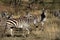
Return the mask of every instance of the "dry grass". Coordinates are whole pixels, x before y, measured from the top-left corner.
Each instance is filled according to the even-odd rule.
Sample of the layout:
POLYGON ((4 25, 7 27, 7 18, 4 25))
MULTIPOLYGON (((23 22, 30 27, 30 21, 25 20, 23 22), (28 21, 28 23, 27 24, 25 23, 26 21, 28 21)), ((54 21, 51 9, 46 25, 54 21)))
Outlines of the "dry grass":
MULTIPOLYGON (((58 19, 57 17, 54 17, 53 15, 47 12, 47 21, 45 22, 45 24, 44 24, 44 31, 41 30, 38 30, 39 28, 37 28, 37 30, 35 31, 34 27, 32 26, 33 31, 31 33, 28 37, 25 38, 24 37, 3 37, 3 38, 0 38, 0 40, 57 40, 57 39, 60 39, 60 19, 58 19)), ((41 13, 40 10, 33 10, 33 11, 30 11, 30 13, 34 14, 34 15, 39 15, 41 13), (39 13, 37 14, 37 13, 39 13)), ((21 10, 21 12, 19 12, 20 15, 17 16, 15 14, 14 18, 17 18, 20 17, 20 15, 23 15, 22 13, 25 13, 26 12, 21 10), (21 14, 20 13, 21 13, 21 14)), ((2 27, 0 26, 0 36, 1 36, 4 30, 4 27, 2 27)), ((0 9, 2 11, 3 9, 8 9, 9 10, 9 8, 5 6, 0 6, 0 9)), ((12 8, 10 9, 12 11, 12 8)), ((41 25, 38 26, 40 27, 41 25)))
MULTIPOLYGON (((35 31, 34 29, 29 36, 25 38, 23 37, 5 37, 1 39, 3 40, 56 40, 58 38, 59 40, 60 36, 60 26, 59 28, 60 24, 59 26, 60 22, 60 19, 56 18, 50 14, 47 14, 47 21, 45 23, 44 27, 44 31, 38 30, 35 31)), ((39 27, 40 27, 40 26, 39 25, 39 27)))

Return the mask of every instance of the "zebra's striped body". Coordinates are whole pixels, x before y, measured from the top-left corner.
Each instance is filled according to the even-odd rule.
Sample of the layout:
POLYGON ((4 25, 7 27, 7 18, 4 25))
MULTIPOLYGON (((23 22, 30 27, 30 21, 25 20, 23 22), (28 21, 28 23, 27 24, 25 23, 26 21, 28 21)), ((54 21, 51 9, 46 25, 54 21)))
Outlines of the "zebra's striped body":
POLYGON ((24 20, 20 20, 19 18, 17 19, 9 19, 6 21, 6 25, 7 29, 10 29, 10 33, 12 37, 14 35, 12 31, 13 31, 13 28, 20 28, 24 29, 28 31, 28 35, 30 33, 29 28, 30 25, 24 20))

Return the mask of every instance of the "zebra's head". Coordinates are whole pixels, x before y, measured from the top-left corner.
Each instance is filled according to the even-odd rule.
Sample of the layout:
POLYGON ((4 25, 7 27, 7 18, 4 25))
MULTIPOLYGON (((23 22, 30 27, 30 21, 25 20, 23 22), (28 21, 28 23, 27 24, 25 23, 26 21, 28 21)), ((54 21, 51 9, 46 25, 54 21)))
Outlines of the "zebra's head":
POLYGON ((4 11, 1 13, 3 19, 4 18, 9 19, 14 15, 7 13, 9 12, 4 11))

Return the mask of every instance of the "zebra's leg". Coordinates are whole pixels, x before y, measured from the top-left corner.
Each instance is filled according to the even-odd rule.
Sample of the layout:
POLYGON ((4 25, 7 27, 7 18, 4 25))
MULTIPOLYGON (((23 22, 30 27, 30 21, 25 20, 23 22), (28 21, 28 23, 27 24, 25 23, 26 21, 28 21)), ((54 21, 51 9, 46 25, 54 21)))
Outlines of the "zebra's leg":
POLYGON ((22 31, 23 31, 22 37, 23 36, 25 38, 26 38, 25 33, 24 29, 25 31, 24 27, 22 31))
POLYGON ((23 28, 23 35, 22 33, 23 37, 25 37, 26 38, 30 33, 29 29, 26 27, 27 28, 23 28), (28 32, 26 36, 25 31, 25 30, 28 32))
POLYGON ((5 25, 3 33, 2 32, 2 37, 6 35, 7 25, 5 25))
POLYGON ((10 35, 13 36, 14 36, 14 32, 12 28, 10 28, 10 35))
POLYGON ((28 33, 24 36, 25 38, 28 37, 28 36, 30 33, 29 29, 27 27, 26 29, 28 33))
POLYGON ((26 34, 30 34, 30 32, 28 28, 25 29, 29 32, 26 34))

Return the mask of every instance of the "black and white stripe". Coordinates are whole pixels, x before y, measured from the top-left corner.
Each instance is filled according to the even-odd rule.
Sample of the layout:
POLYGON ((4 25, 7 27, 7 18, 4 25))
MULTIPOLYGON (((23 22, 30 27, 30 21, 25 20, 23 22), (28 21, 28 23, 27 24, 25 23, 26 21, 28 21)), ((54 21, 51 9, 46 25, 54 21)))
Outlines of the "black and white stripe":
POLYGON ((18 26, 17 25, 18 21, 14 19, 8 19, 6 23, 8 25, 14 25, 12 26, 11 27, 15 26, 14 27, 18 26))

